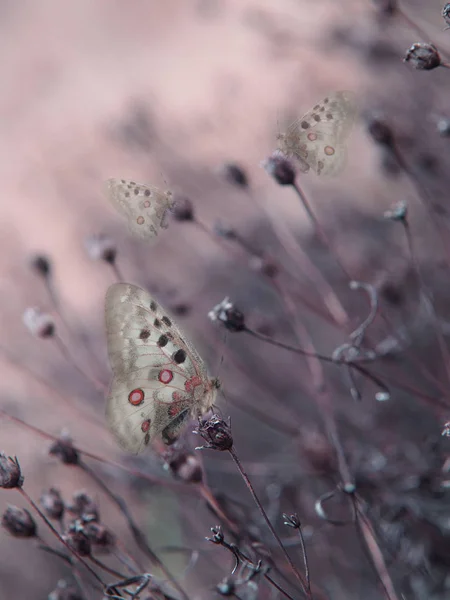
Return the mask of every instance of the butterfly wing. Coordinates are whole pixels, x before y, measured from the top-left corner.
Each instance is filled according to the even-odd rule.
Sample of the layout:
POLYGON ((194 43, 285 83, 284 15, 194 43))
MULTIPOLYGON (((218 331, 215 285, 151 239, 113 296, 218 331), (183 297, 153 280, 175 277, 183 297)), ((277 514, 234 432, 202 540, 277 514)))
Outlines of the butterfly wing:
POLYGON ((348 91, 340 91, 331 94, 288 128, 285 134, 279 135, 279 148, 283 154, 297 158, 301 163, 305 163, 314 170, 317 175, 328 176, 338 175, 346 163, 346 147, 345 142, 349 135, 356 113, 356 109, 353 93, 348 91))
POLYGON ((106 412, 107 423, 122 447, 130 452, 139 453, 157 435, 167 430, 167 438, 172 437, 180 428, 189 415, 208 410, 213 403, 215 393, 208 378, 206 368, 201 358, 165 311, 147 292, 132 284, 119 283, 111 285, 106 294, 105 311, 108 353, 113 375, 113 379, 107 401, 106 412))
POLYGON ((161 228, 167 228, 168 222, 168 211, 172 208, 173 204, 170 192, 164 192, 153 186, 142 184, 127 180, 113 178, 106 181, 107 195, 111 203, 121 215, 127 219, 129 229, 133 236, 149 241, 157 235, 161 228))

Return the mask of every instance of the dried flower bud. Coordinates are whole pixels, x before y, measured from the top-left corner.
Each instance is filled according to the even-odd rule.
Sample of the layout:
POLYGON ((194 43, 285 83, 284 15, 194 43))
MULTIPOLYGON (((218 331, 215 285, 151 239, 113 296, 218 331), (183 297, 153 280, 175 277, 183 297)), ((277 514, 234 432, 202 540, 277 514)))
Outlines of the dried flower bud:
POLYGON ((176 197, 174 205, 172 211, 174 218, 179 221, 194 221, 194 208, 192 202, 188 197, 184 196, 176 197))
POLYGON ((33 336, 44 338, 52 337, 55 332, 55 326, 53 318, 48 314, 43 312, 38 308, 30 308, 25 309, 22 320, 24 324, 33 336))
POLYGON ((271 278, 276 277, 279 273, 279 269, 277 264, 270 257, 260 256, 253 255, 249 260, 249 265, 251 269, 261 273, 265 276, 271 278))
POLYGON ((415 69, 422 70, 430 70, 440 66, 441 64, 441 59, 437 49, 433 44, 425 43, 415 43, 408 49, 403 62, 410 62, 415 69))
POLYGON ((64 580, 59 580, 57 586, 48 596, 48 600, 83 600, 83 597, 77 589, 69 584, 64 580))
POLYGON ((392 206, 390 210, 386 211, 383 215, 385 219, 396 221, 406 221, 407 217, 407 206, 406 202, 402 201, 392 206))
POLYGON ((82 530, 78 529, 78 527, 70 527, 70 528, 66 535, 63 536, 64 541, 80 556, 89 556, 91 553, 91 542, 82 530))
POLYGON ((448 118, 440 118, 437 124, 437 128, 438 132, 441 137, 450 137, 450 119, 448 118))
POLYGON ((236 586, 232 579, 231 579, 227 577, 222 582, 217 585, 216 590, 220 595, 225 596, 231 596, 235 597, 236 590, 236 586))
POLYGON ((25 509, 14 506, 9 506, 2 516, 2 525, 9 533, 15 537, 24 538, 29 538, 37 536, 37 526, 31 514, 25 509))
POLYGON ((218 525, 219 526, 212 527, 211 530, 213 537, 210 538, 206 537, 205 539, 215 544, 220 545, 224 542, 224 535, 220 526, 218 525))
POLYGON ((450 3, 446 3, 442 11, 442 15, 447 25, 448 26, 444 29, 449 29, 450 27, 450 3))
POLYGON ((231 302, 227 296, 223 301, 214 307, 208 314, 209 319, 214 322, 219 322, 224 325, 224 327, 230 331, 237 332, 246 330, 245 319, 243 313, 236 308, 231 302))
POLYGON ((377 116, 373 115, 367 119, 367 130, 369 134, 375 142, 382 145, 387 147, 392 148, 394 144, 394 135, 392 130, 388 124, 381 118, 377 116))
POLYGON ((102 260, 110 264, 114 264, 117 256, 117 247, 113 240, 102 234, 98 234, 87 237, 84 242, 84 245, 88 255, 93 260, 102 260))
POLYGON ((49 519, 60 520, 64 513, 65 508, 64 503, 60 494, 59 490, 51 487, 48 491, 44 492, 41 496, 40 501, 42 508, 46 515, 49 519))
POLYGON ((21 487, 23 483, 23 477, 21 471, 20 466, 16 457, 7 457, 2 451, 0 454, 0 487, 6 489, 21 487))
POLYGON ((175 448, 171 448, 165 452, 164 458, 167 467, 177 479, 179 479, 187 483, 200 483, 203 479, 203 470, 200 462, 195 454, 175 448))
POLYGON ((223 173, 226 179, 231 183, 239 187, 244 188, 248 188, 249 184, 248 178, 245 172, 240 166, 235 163, 226 163, 223 167, 223 173))
POLYGON ((285 157, 280 153, 274 153, 262 163, 263 167, 270 176, 280 185, 294 185, 296 176, 296 173, 293 164, 285 157))
POLYGON ((82 524, 82 530, 95 549, 100 549, 104 551, 109 551, 114 548, 116 539, 114 535, 104 526, 99 523, 94 521, 90 521, 82 524))
POLYGON ((73 496, 72 504, 67 507, 68 511, 77 516, 78 517, 82 517, 85 522, 95 521, 99 521, 99 511, 97 503, 84 491, 79 491, 81 492, 76 492, 73 496))
POLYGON ((30 264, 31 268, 39 275, 45 278, 49 278, 51 275, 51 263, 49 259, 44 255, 36 255, 30 259, 30 264))
POLYGON ((206 441, 206 445, 195 449, 211 449, 221 451, 231 450, 233 444, 233 440, 230 427, 227 423, 217 415, 213 415, 210 419, 201 422, 194 432, 200 435, 206 441))
POLYGON ((301 528, 301 524, 297 514, 287 515, 289 514, 283 513, 284 524, 288 526, 297 529, 301 528))
POLYGON ((71 438, 66 432, 62 432, 60 438, 54 442, 52 444, 49 450, 49 454, 58 457, 64 464, 73 465, 78 465, 80 461, 78 451, 73 447, 73 443, 71 438))
POLYGON ((450 437, 450 422, 446 422, 444 425, 444 428, 441 434, 443 436, 450 437))

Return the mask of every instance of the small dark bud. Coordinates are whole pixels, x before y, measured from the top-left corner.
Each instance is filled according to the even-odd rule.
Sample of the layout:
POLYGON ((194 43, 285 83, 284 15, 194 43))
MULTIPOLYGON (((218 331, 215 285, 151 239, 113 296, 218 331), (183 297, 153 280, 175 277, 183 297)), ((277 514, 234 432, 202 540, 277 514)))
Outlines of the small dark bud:
POLYGON ((296 529, 300 529, 301 525, 300 521, 297 515, 296 514, 288 515, 285 513, 283 513, 284 524, 288 526, 296 529))
POLYGON ((48 338, 53 336, 55 332, 55 326, 53 318, 48 314, 43 312, 38 308, 27 308, 23 314, 22 320, 27 329, 36 337, 44 338, 48 338))
POLYGON ((41 495, 40 501, 42 508, 46 515, 49 519, 60 520, 64 514, 65 506, 59 491, 55 488, 51 488, 46 492, 41 495))
POLYGON ((195 454, 174 448, 172 448, 165 453, 164 457, 167 467, 176 478, 186 483, 200 483, 203 479, 203 471, 200 462, 195 454))
POLYGON ((236 586, 234 582, 229 578, 225 578, 222 582, 217 585, 216 590, 220 595, 225 596, 235 596, 236 588, 236 586))
POLYGON ((244 314, 236 308, 230 301, 228 297, 213 308, 208 314, 209 319, 214 322, 219 322, 227 329, 230 331, 237 332, 242 331, 246 329, 244 314))
POLYGON ((173 218, 179 221, 194 221, 194 208, 191 200, 185 196, 180 196, 175 199, 175 203, 172 209, 173 218))
POLYGON ((441 59, 437 49, 433 44, 425 43, 414 43, 408 50, 403 61, 411 63, 414 68, 420 70, 430 70, 440 66, 441 64, 441 59))
POLYGON ((446 118, 440 118, 437 124, 437 128, 438 132, 441 137, 450 137, 450 119, 446 118))
POLYGON ((99 521, 99 511, 98 507, 96 503, 88 494, 83 491, 74 493, 72 503, 67 508, 70 512, 78 517, 82 517, 85 522, 95 521, 99 521))
POLYGON ((213 535, 211 538, 206 537, 205 539, 215 544, 220 545, 224 542, 224 535, 220 526, 210 528, 213 535))
POLYGON ((450 27, 450 3, 446 3, 442 11, 442 15, 447 25, 448 26, 444 29, 449 29, 450 27))
POLYGON ((376 116, 371 116, 367 121, 367 130, 369 134, 376 143, 392 148, 394 144, 394 137, 392 129, 390 127, 383 119, 376 116))
POLYGON ((69 434, 63 432, 60 438, 54 442, 52 444, 49 450, 49 454, 58 457, 64 464, 73 465, 78 465, 80 460, 78 452, 73 446, 72 439, 67 435, 69 434))
POLYGON ((9 489, 20 487, 23 485, 23 477, 21 471, 20 466, 16 457, 7 457, 4 453, 0 453, 0 488, 9 489))
POLYGON ((450 422, 446 422, 444 425, 444 428, 441 434, 443 436, 450 437, 450 422))
POLYGON ((228 163, 223 166, 223 172, 226 179, 231 183, 239 187, 244 188, 248 188, 249 184, 248 178, 245 172, 240 166, 235 163, 228 163))
POLYGON ((396 221, 405 222, 407 218, 407 206, 406 202, 402 201, 392 206, 390 210, 386 211, 383 215, 385 219, 396 221))
POLYGON ((83 600, 83 596, 80 594, 76 588, 70 585, 64 580, 60 580, 57 585, 57 587, 48 595, 48 600, 83 600))
POLYGON ((191 306, 187 303, 183 302, 179 302, 174 304, 171 306, 171 312, 175 315, 180 316, 184 316, 188 315, 191 311, 191 306))
POLYGON ((69 530, 66 535, 63 536, 64 541, 78 554, 81 556, 90 556, 91 552, 91 543, 90 541, 83 531, 78 529, 78 527, 74 527, 72 526, 69 530))
POLYGON ((229 225, 221 222, 217 222, 214 227, 214 232, 220 237, 230 240, 236 240, 238 237, 236 230, 229 225))
POLYGON ((250 268, 256 271, 261 273, 268 278, 272 278, 276 277, 279 273, 279 269, 276 263, 269 257, 262 257, 254 255, 249 259, 249 264, 250 268))
POLYGON ((39 275, 45 278, 49 278, 51 275, 51 263, 49 259, 44 255, 36 255, 30 259, 30 264, 31 268, 39 275))
POLYGON ((114 535, 104 526, 99 523, 94 521, 90 521, 82 524, 82 530, 93 546, 98 550, 109 551, 114 548, 116 539, 114 535))
POLYGON ((195 449, 211 449, 221 451, 231 450, 233 444, 233 440, 230 427, 227 423, 218 417, 218 415, 213 415, 210 419, 201 421, 194 433, 199 434, 207 443, 203 446, 195 449))
POLYGON ((262 163, 263 167, 270 176, 280 185, 294 185, 296 177, 296 173, 293 164, 285 157, 279 153, 274 153, 262 163))
POLYGON ((110 264, 114 264, 117 256, 117 248, 115 243, 108 237, 102 234, 96 234, 98 235, 93 235, 85 239, 84 244, 85 248, 90 259, 95 260, 102 260, 110 264))
POLYGON ((2 521, 2 525, 12 536, 20 538, 31 538, 37 536, 37 526, 31 514, 25 509, 14 506, 9 506, 3 514, 2 521))

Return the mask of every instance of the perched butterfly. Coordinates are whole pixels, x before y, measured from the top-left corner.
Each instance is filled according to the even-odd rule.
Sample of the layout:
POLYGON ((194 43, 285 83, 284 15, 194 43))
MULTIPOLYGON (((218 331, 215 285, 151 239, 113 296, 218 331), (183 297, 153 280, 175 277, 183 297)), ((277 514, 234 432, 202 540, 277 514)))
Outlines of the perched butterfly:
POLYGON ((302 117, 291 124, 286 133, 278 135, 279 149, 284 155, 294 157, 301 163, 303 172, 307 172, 311 168, 317 175, 332 176, 337 175, 345 165, 346 157, 345 141, 349 134, 356 114, 356 108, 353 97, 353 93, 348 91, 339 91, 331 94, 302 117))
POLYGON ((156 236, 161 228, 165 229, 168 225, 168 211, 173 208, 174 202, 170 191, 163 192, 156 187, 122 179, 112 179, 107 180, 107 195, 112 205, 127 219, 130 232, 136 237, 149 241, 156 236))
POLYGON ((166 444, 175 441, 184 424, 192 417, 207 412, 213 404, 219 384, 218 379, 209 379, 206 368, 201 358, 167 313, 147 292, 132 284, 118 283, 111 286, 106 293, 105 310, 108 351, 113 377, 106 408, 107 421, 119 444, 125 449, 136 454, 142 451, 156 435, 161 435, 166 444))

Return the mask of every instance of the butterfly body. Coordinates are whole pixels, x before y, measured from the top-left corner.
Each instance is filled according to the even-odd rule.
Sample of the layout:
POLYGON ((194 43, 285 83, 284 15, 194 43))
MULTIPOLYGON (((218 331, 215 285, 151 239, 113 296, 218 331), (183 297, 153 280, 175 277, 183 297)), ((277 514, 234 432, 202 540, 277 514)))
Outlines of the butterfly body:
POLYGON ((350 132, 356 113, 356 108, 352 92, 346 91, 339 91, 331 94, 302 117, 294 122, 285 133, 278 135, 279 150, 285 155, 297 159, 303 172, 307 172, 311 168, 317 175, 328 176, 338 175, 346 163, 346 140, 350 132))
POLYGON ((205 365, 197 352, 166 312, 147 292, 132 284, 121 283, 110 286, 106 295, 105 310, 108 352, 113 374, 113 378, 107 402, 106 415, 108 424, 120 445, 125 449, 135 453, 142 451, 156 435, 161 435, 167 444, 173 441, 189 418, 206 412, 213 405, 218 385, 217 379, 209 379, 205 365))
POLYGON ((111 203, 122 216, 126 218, 130 232, 135 237, 149 241, 156 237, 161 229, 166 229, 168 225, 168 213, 173 208, 174 202, 170 191, 164 192, 153 186, 146 184, 140 184, 129 180, 112 178, 106 182, 107 190, 107 195, 111 203))

